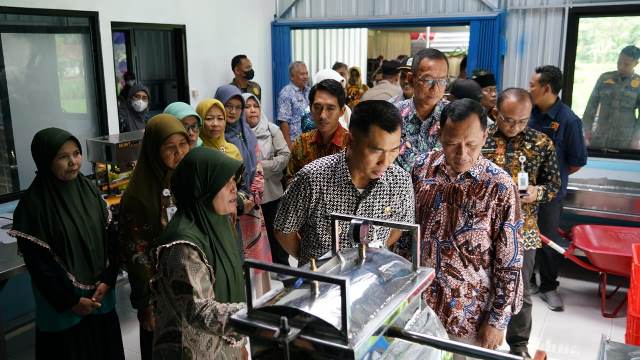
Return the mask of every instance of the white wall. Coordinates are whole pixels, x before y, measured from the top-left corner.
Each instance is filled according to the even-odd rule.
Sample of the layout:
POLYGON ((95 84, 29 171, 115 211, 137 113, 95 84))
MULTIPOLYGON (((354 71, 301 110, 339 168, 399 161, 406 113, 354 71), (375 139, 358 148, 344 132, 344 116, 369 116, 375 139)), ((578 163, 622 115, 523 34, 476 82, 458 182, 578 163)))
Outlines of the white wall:
POLYGON ((118 132, 115 80, 111 34, 111 22, 153 23, 186 25, 188 72, 190 91, 197 90, 199 96, 191 98, 191 104, 195 106, 198 101, 206 97, 212 97, 217 87, 230 81, 233 76, 230 67, 231 58, 240 53, 246 54, 251 60, 256 73, 255 80, 261 85, 263 93, 262 98, 263 108, 271 120, 272 109, 271 68, 271 38, 270 23, 275 12, 275 2, 271 0, 245 0, 237 1, 215 0, 191 0, 187 1, 169 0, 18 0, 0 0, 0 6, 69 10, 98 11, 100 26, 101 47, 103 58, 104 78, 110 134, 118 132))

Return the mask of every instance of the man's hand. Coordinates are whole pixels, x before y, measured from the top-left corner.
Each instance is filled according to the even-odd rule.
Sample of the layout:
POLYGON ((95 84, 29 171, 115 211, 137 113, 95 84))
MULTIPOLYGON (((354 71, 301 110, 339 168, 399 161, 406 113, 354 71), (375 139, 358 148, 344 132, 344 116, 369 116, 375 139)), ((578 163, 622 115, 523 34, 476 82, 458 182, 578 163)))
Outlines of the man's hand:
POLYGON ((478 336, 478 340, 481 347, 493 350, 497 349, 502 343, 504 338, 504 331, 496 328, 492 326, 485 322, 481 327, 478 336))
POLYGON ((141 310, 138 310, 137 316, 140 323, 143 329, 150 332, 154 330, 155 326, 155 316, 153 312, 153 307, 150 305, 145 308, 141 310))
POLYGON ((537 201, 537 186, 535 186, 529 185, 527 189, 527 195, 523 197, 520 198, 522 203, 533 203, 537 201))
POLYGON ((91 300, 95 302, 100 303, 110 288, 107 284, 103 283, 99 283, 99 284, 91 298, 91 300))

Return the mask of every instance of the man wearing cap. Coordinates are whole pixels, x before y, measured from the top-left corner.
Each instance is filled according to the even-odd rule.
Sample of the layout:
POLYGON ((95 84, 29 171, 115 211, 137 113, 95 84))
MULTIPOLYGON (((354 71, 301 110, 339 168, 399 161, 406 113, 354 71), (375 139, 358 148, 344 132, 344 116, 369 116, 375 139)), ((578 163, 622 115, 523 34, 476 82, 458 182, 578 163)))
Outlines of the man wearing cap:
POLYGON ((640 105, 640 75, 633 72, 640 56, 640 49, 632 44, 622 49, 617 62, 617 71, 612 71, 601 74, 589 99, 583 118, 585 139, 590 146, 597 147, 629 148, 640 149, 640 129, 636 112, 640 105))
POLYGON ((394 104, 398 104, 402 101, 410 99, 413 97, 414 91, 412 83, 410 80, 409 74, 411 74, 411 69, 413 62, 413 57, 408 57, 403 60, 401 64, 398 68, 400 71, 399 84, 402 90, 402 94, 391 99, 389 101, 394 104))
POLYGON ((400 62, 393 60, 388 61, 384 61, 381 68, 383 78, 372 88, 371 88, 362 96, 361 101, 374 100, 382 100, 387 101, 402 94, 402 90, 398 84, 399 82, 399 77, 400 69, 399 71, 400 62))
POLYGON ((480 70, 474 72, 472 79, 478 83, 482 89, 483 96, 481 103, 485 109, 487 113, 489 120, 489 125, 495 123, 497 113, 496 106, 497 93, 496 90, 496 82, 494 74, 489 72, 485 70, 480 70))

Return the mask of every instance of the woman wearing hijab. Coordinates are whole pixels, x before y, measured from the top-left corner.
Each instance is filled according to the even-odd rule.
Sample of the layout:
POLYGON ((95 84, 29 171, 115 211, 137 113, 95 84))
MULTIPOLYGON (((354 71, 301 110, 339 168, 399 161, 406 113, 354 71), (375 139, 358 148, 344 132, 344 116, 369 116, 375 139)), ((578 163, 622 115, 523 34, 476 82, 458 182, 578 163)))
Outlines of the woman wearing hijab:
POLYGON ((346 88, 347 101, 347 105, 353 110, 355 106, 359 103, 362 96, 368 89, 367 85, 363 83, 361 76, 361 71, 359 67, 354 66, 349 69, 349 77, 348 84, 346 88))
POLYGON ((144 129, 149 109, 149 97, 150 97, 148 88, 138 82, 132 86, 127 95, 127 101, 119 106, 118 111, 120 133, 140 130, 144 129))
POLYGON ((236 210, 236 183, 242 171, 242 163, 212 149, 201 147, 190 151, 177 168, 172 181, 172 187, 178 210, 160 239, 157 251, 157 273, 151 283, 158 315, 153 354, 153 359, 241 359, 247 355, 244 349, 245 339, 228 331, 228 316, 245 307, 245 295, 241 260, 237 252, 234 227, 229 216, 236 210))
POLYGON ((284 193, 282 183, 283 171, 286 167, 291 153, 278 126, 270 122, 261 110, 260 100, 253 94, 246 93, 242 94, 245 104, 245 119, 257 139, 260 150, 258 160, 264 170, 264 189, 261 208, 263 213, 273 261, 280 264, 289 265, 289 255, 280 245, 273 233, 273 226, 280 199, 284 193))
POLYGON ((80 172, 82 152, 79 140, 66 131, 55 128, 48 128, 37 132, 30 147, 37 169, 36 176, 26 193, 22 197, 14 213, 13 228, 8 234, 17 238, 18 247, 31 276, 36 308, 36 358, 83 359, 125 359, 118 317, 115 310, 115 284, 118 272, 117 247, 113 238, 108 235, 109 212, 95 185, 80 172))
POLYGON ((175 116, 183 125, 188 135, 190 149, 202 145, 202 141, 199 137, 200 129, 202 126, 202 119, 194 109, 190 105, 183 102, 175 102, 170 104, 164 109, 163 113, 169 114, 175 116))
POLYGON ((238 148, 234 145, 226 141, 225 137, 226 121, 226 114, 224 106, 221 102, 215 99, 208 98, 203 100, 197 105, 196 110, 197 114, 203 119, 203 124, 200 133, 200 138, 203 142, 203 146, 212 148, 222 152, 234 159, 242 161, 242 157, 238 148))
MULTIPOLYGON (((240 151, 244 167, 243 177, 238 194, 243 204, 238 223, 239 233, 243 243, 244 255, 247 258, 268 262, 272 261, 265 223, 260 205, 262 201, 264 185, 264 178, 262 166, 258 161, 260 151, 256 137, 251 130, 244 117, 244 100, 238 88, 232 85, 224 85, 217 89, 215 96, 224 105, 227 115, 226 120, 225 137, 227 141, 234 144, 240 151)), ((270 289, 270 282, 267 272, 256 271, 256 295, 259 296, 270 289)))
POLYGON ((140 323, 140 342, 142 359, 151 359, 153 332, 155 325, 154 310, 149 301, 150 294, 149 283, 154 271, 152 264, 152 254, 157 244, 157 238, 166 226, 175 211, 174 199, 169 188, 171 177, 175 168, 189 150, 188 136, 183 126, 174 116, 167 114, 158 114, 149 121, 145 130, 140 156, 127 189, 123 196, 120 213, 120 242, 122 246, 131 289, 130 297, 133 308, 137 310, 140 323))

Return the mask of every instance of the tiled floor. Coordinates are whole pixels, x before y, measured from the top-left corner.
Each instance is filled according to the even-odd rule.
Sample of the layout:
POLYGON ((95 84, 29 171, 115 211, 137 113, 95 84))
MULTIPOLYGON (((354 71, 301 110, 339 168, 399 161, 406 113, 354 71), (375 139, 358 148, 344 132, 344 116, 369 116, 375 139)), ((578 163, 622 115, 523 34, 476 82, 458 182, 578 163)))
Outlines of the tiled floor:
MULTIPOLYGON (((626 320, 624 316, 614 319, 607 319, 600 315, 595 274, 566 265, 563 273, 572 277, 561 277, 560 293, 565 300, 565 312, 552 312, 538 296, 533 296, 533 326, 530 344, 530 351, 533 355, 536 349, 544 349, 551 360, 562 360, 595 359, 599 348, 601 336, 609 337, 612 341, 624 342, 624 336, 626 320)), ((126 358, 130 360, 140 359, 138 333, 138 324, 135 311, 131 308, 128 297, 130 289, 127 281, 122 281, 118 287, 118 304, 117 309, 120 319, 126 358)), ((33 359, 34 327, 30 325, 8 335, 9 360, 33 359)), ((614 302, 627 294, 624 292, 613 297, 614 302)))

